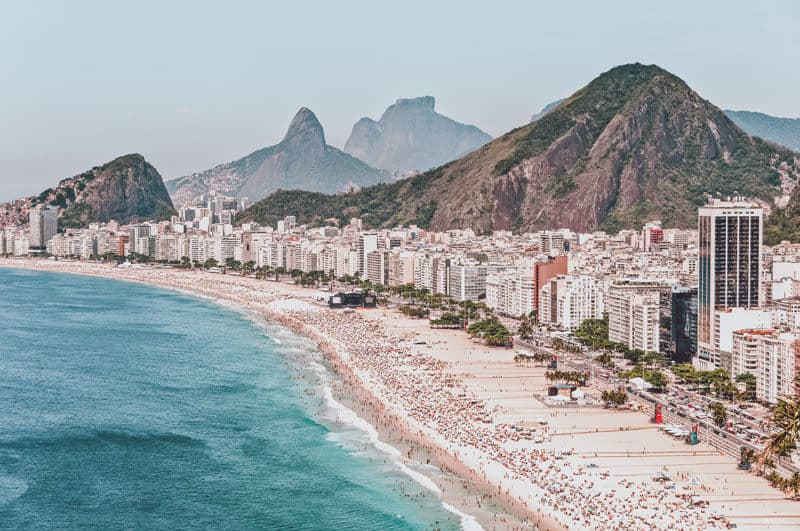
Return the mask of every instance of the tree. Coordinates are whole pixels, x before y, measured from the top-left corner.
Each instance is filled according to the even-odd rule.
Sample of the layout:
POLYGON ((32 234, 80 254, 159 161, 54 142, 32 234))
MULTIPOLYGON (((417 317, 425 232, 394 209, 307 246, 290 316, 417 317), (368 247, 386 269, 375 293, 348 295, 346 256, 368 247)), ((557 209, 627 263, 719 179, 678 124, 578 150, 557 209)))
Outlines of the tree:
POLYGON ((467 331, 470 336, 476 337, 481 337, 489 346, 505 346, 510 342, 511 334, 509 330, 499 322, 498 317, 491 317, 474 323, 468 327, 467 331))
POLYGON ((655 387, 659 389, 665 389, 667 386, 669 381, 666 376, 661 371, 657 370, 650 370, 645 374, 644 379, 649 383, 655 387))
POLYGON ((218 265, 217 260, 213 258, 207 258, 203 264, 204 269, 208 269, 210 268, 217 267, 218 265))
POLYGON ((727 421, 727 411, 725 407, 721 402, 716 401, 709 404, 709 410, 714 421, 718 426, 723 426, 727 421))
POLYGON ((241 266, 241 262, 232 258, 228 257, 230 258, 226 258, 226 267, 233 270, 239 270, 240 266, 241 266))
POLYGON ((695 368, 690 364, 678 364, 671 368, 672 373, 680 380, 684 381, 688 383, 693 383, 697 381, 697 372, 695 368))
POLYGON ((736 376, 735 381, 738 383, 745 385, 745 393, 748 398, 752 400, 755 396, 756 386, 756 378, 752 373, 746 372, 736 376))
POLYGON ((246 276, 253 272, 255 268, 256 262, 252 260, 249 260, 241 265, 241 270, 242 276, 246 276))
POLYGON ((798 440, 800 439, 800 405, 797 400, 797 396, 790 398, 779 398, 777 403, 773 410, 770 423, 778 429, 772 434, 761 455, 762 462, 767 458, 773 457, 774 455, 783 456, 787 455, 796 448, 798 440))
POLYGON ((608 407, 612 407, 616 408, 624 404, 627 400, 627 394, 624 390, 612 391, 603 391, 601 395, 601 399, 605 402, 608 407))
POLYGON ((517 335, 521 338, 526 339, 530 338, 533 334, 533 329, 530 318, 524 314, 520 316, 520 323, 517 329, 517 335))

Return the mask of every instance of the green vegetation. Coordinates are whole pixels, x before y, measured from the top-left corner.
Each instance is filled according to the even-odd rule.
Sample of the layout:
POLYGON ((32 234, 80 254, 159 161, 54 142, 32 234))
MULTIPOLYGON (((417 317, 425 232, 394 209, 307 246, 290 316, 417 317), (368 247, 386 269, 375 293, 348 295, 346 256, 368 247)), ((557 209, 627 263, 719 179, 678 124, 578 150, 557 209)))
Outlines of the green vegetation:
POLYGON ((660 370, 654 369, 649 369, 641 365, 636 365, 630 370, 622 372, 618 375, 622 378, 628 379, 640 377, 657 389, 666 389, 669 382, 668 378, 660 370))
POLYGON ((587 376, 584 372, 578 371, 564 371, 556 370, 554 371, 546 371, 545 377, 548 382, 553 382, 567 384, 573 384, 579 386, 585 386, 587 376))
POLYGON ((755 399, 756 385, 756 377, 752 374, 748 372, 740 374, 735 377, 735 382, 741 384, 745 384, 745 394, 747 399, 751 400, 755 399))
POLYGON ((528 339, 532 337, 534 329, 534 325, 536 324, 535 315, 535 311, 531 311, 531 315, 526 315, 522 314, 519 318, 520 323, 517 329, 517 336, 523 339, 528 339))
POLYGON ((605 402, 608 407, 616 408, 623 405, 627 402, 627 393, 623 390, 619 390, 617 391, 603 391, 601 395, 601 399, 605 402))
POLYGON ((459 314, 450 312, 446 312, 437 319, 431 320, 430 324, 434 326, 460 326, 463 321, 463 317, 459 314))
POLYGON ((721 402, 715 401, 709 404, 709 409, 711 416, 715 423, 719 426, 723 426, 726 424, 728 416, 727 411, 724 405, 721 402))
POLYGON ((511 333, 505 326, 500 323, 498 317, 490 317, 471 324, 467 329, 468 334, 473 337, 481 337, 489 346, 507 346, 511 339, 511 333))
POLYGON ((737 398, 737 392, 731 381, 730 377, 727 371, 723 369, 716 369, 712 371, 699 371, 689 364, 680 364, 672 367, 671 372, 680 380, 686 383, 695 384, 700 387, 701 392, 706 393, 712 392, 717 396, 732 399, 737 398))
POLYGON ((404 305, 399 307, 399 311, 403 314, 411 317, 420 319, 429 317, 430 310, 416 306, 404 305))
POLYGON ((541 365, 545 362, 550 360, 550 355, 544 352, 535 352, 530 355, 521 353, 517 353, 514 357, 514 361, 517 363, 526 363, 532 361, 540 365, 541 365))

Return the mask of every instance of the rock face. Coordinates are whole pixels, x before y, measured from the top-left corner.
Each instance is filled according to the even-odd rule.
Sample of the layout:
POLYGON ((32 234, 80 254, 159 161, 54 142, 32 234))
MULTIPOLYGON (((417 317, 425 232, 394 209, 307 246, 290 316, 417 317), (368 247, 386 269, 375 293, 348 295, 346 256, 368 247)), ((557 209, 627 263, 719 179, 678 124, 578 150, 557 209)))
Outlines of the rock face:
MULTIPOLYGON (((719 109, 699 96, 680 79, 655 65, 629 64, 606 71, 534 123, 515 129, 464 157, 439 168, 387 186, 370 188, 341 198, 309 198, 315 207, 306 216, 363 216, 373 225, 391 226, 396 223, 414 223, 437 230, 468 227, 483 231, 495 229, 523 231, 566 227, 581 232, 602 228, 610 231, 637 227, 651 219, 661 219, 667 227, 696 227, 697 206, 705 202, 704 193, 755 196, 770 204, 789 195, 800 173, 795 153, 746 135, 719 109)), ((305 201, 301 194, 274 199, 250 211, 254 217, 259 213, 279 214, 283 208, 301 210, 305 201)))
POLYGON ((738 111, 726 110, 725 112, 729 118, 747 133, 784 146, 800 153, 800 118, 786 118, 776 117, 761 113, 748 111, 738 111))
POLYGON ((202 196, 217 193, 231 195, 256 201, 279 189, 295 189, 331 193, 339 192, 392 180, 391 173, 378 170, 335 148, 326 144, 323 129, 313 112, 306 108, 301 108, 292 121, 283 140, 277 145, 261 149, 235 161, 219 165, 211 169, 166 182, 167 186, 176 204, 190 203, 202 196))
POLYGON ((65 226, 84 226, 92 222, 106 222, 113 220, 123 224, 148 220, 164 220, 176 213, 161 177, 157 170, 139 154, 130 154, 118 158, 80 174, 63 180, 55 187, 42 192, 34 201, 56 205, 61 208, 60 223, 65 226))
POLYGON ((435 99, 429 96, 410 99, 399 99, 387 109, 377 122, 369 118, 363 118, 355 124, 344 148, 346 152, 373 166, 393 171, 410 170, 427 170, 463 156, 491 140, 490 136, 474 126, 462 124, 435 112, 435 99))

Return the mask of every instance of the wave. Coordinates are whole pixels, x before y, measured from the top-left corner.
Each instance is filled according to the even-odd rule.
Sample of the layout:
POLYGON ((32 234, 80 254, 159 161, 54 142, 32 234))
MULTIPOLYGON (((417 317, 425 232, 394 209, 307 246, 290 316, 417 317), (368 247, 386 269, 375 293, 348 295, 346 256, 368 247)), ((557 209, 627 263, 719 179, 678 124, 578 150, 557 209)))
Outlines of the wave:
POLYGON ((0 476, 0 505, 5 505, 21 497, 28 489, 28 483, 16 477, 10 476, 0 476))
POLYGON ((367 435, 368 441, 375 448, 393 458, 393 463, 397 469, 417 483, 434 494, 439 499, 445 509, 458 517, 461 528, 465 531, 478 531, 483 529, 475 517, 459 510, 442 500, 442 491, 434 481, 427 476, 411 468, 402 461, 402 454, 399 449, 380 440, 377 430, 373 425, 361 417, 354 411, 340 403, 333 397, 332 390, 327 384, 322 387, 324 403, 327 407, 336 412, 336 419, 343 424, 349 425, 361 431, 367 435))
POLYGON ((56 437, 41 437, 35 438, 27 437, 6 441, 0 441, 0 448, 26 448, 30 446, 43 446, 47 447, 54 446, 92 446, 106 444, 115 444, 123 446, 142 446, 168 444, 187 445, 203 445, 201 441, 188 436, 169 432, 155 433, 135 433, 118 430, 96 430, 87 433, 73 434, 66 434, 56 437))

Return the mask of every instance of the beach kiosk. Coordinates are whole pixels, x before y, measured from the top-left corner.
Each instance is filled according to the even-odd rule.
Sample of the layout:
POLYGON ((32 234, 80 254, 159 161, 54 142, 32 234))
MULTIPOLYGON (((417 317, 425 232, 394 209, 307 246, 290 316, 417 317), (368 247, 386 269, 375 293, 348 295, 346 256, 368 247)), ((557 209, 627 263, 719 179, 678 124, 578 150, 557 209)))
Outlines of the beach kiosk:
POLYGON ((693 424, 691 431, 687 437, 686 442, 690 445, 696 445, 699 443, 698 432, 698 424, 693 424))
POLYGON ((662 404, 656 404, 654 410, 654 414, 652 418, 652 421, 657 424, 662 424, 663 422, 662 404))

